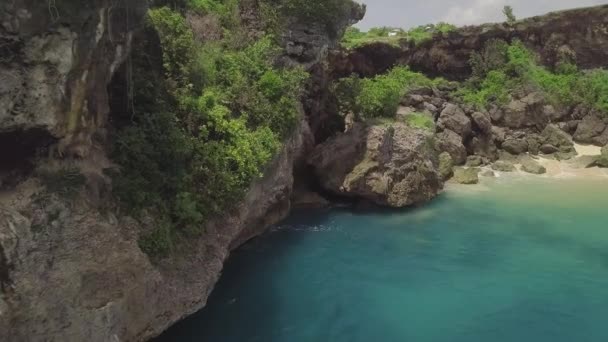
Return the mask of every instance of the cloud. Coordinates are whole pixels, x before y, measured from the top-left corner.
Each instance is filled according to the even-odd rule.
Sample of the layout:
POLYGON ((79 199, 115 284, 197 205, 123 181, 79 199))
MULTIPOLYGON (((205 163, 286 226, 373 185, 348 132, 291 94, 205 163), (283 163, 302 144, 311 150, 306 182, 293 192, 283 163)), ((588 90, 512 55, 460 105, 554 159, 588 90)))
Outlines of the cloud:
POLYGON ((471 5, 458 5, 449 7, 446 14, 438 21, 445 21, 459 26, 466 25, 478 24, 482 22, 486 22, 499 21, 503 20, 502 8, 506 5, 506 0, 475 0, 471 5))

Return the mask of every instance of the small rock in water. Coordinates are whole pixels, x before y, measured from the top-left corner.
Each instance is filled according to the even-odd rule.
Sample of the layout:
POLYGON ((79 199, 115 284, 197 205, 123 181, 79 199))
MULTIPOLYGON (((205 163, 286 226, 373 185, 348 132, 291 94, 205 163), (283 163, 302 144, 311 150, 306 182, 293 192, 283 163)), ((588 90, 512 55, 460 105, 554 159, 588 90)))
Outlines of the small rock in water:
POLYGON ((473 184, 479 184, 479 168, 454 168, 454 180, 459 183, 468 185, 473 184))
POLYGON ((530 158, 524 158, 522 161, 522 171, 533 174, 545 174, 547 171, 545 167, 544 167, 534 160, 530 158))

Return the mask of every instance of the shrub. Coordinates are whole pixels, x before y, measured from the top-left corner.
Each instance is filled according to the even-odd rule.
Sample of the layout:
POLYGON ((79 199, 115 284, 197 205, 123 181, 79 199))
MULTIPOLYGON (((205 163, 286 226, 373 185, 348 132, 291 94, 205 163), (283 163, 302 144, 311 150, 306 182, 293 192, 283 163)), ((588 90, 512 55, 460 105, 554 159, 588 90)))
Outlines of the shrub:
POLYGON ((472 77, 464 87, 458 91, 463 100, 480 108, 484 108, 491 103, 504 104, 509 100, 511 94, 520 88, 533 89, 542 92, 549 101, 555 105, 562 106, 570 106, 580 103, 584 103, 599 110, 608 111, 608 72, 604 70, 597 70, 590 72, 581 72, 575 65, 568 62, 560 62, 553 71, 539 65, 535 54, 529 50, 518 40, 509 45, 500 41, 489 41, 481 54, 473 54, 470 61, 473 72, 472 77))
MULTIPOLYGON (((158 77, 148 69, 153 65, 145 51, 135 50, 133 55, 135 100, 131 123, 117 131, 112 157, 121 169, 112 173, 114 181, 114 193, 130 214, 137 216, 146 208, 157 220, 157 228, 141 237, 140 246, 147 254, 163 256, 170 252, 182 237, 199 234, 206 221, 230 209, 241 200, 252 182, 259 177, 267 164, 279 150, 283 138, 289 134, 297 122, 300 93, 307 76, 302 69, 278 69, 274 62, 280 51, 273 41, 267 37, 254 41, 239 41, 237 45, 233 44, 233 36, 228 30, 223 41, 199 44, 195 42, 192 32, 179 12, 164 7, 150 10, 149 21, 159 34, 163 53, 164 74, 158 77)), ((216 14, 231 6, 231 2, 193 0, 188 3, 209 14, 216 14)))
POLYGON ((386 74, 377 76, 373 78, 356 80, 355 76, 341 80, 333 87, 338 99, 340 111, 344 114, 352 112, 356 115, 364 118, 385 117, 393 117, 399 105, 401 99, 407 91, 413 87, 420 86, 429 86, 442 80, 433 81, 421 74, 412 71, 408 68, 399 66, 394 68, 386 74))

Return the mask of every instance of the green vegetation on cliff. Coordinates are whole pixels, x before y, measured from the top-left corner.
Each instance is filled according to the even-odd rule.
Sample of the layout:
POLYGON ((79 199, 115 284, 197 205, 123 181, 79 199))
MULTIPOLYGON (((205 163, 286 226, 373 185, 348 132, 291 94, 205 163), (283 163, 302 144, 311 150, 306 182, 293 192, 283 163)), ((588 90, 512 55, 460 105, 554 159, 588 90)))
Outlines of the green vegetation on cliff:
POLYGON ((568 56, 564 56, 554 71, 542 66, 537 61, 537 56, 518 41, 509 44, 500 40, 494 40, 487 43, 483 51, 473 54, 470 61, 473 72, 472 76, 460 90, 459 94, 465 102, 480 108, 485 108, 491 104, 504 105, 510 100, 512 94, 534 91, 542 92, 550 101, 557 105, 564 106, 569 106, 582 103, 603 111, 608 111, 608 70, 580 71, 568 56))
POLYGON ((383 117, 390 117, 394 116, 400 101, 407 91, 415 87, 436 85, 446 81, 440 79, 432 80, 420 73, 413 72, 409 68, 400 66, 394 68, 385 74, 379 75, 373 78, 360 78, 355 75, 340 80, 335 83, 333 88, 338 100, 340 111, 343 115, 351 113, 358 117, 368 118, 383 117))
POLYGON ((446 34, 454 30, 456 26, 446 23, 439 23, 435 25, 433 24, 419 26, 406 31, 400 28, 382 27, 371 28, 368 32, 363 32, 357 28, 353 27, 347 29, 342 41, 342 45, 348 49, 352 49, 374 43, 384 43, 395 46, 400 46, 401 42, 412 42, 416 45, 432 39, 435 34, 446 34))
POLYGON ((298 120, 299 95, 307 74, 302 69, 279 69, 274 64, 280 51, 272 38, 250 39, 238 21, 238 5, 236 1, 188 0, 186 9, 176 10, 164 7, 150 9, 148 17, 148 36, 158 35, 162 49, 162 72, 156 75, 145 43, 135 49, 133 60, 133 84, 134 94, 131 123, 117 131, 112 159, 122 167, 114 176, 114 193, 131 213, 137 216, 144 210, 156 218, 155 229, 141 238, 140 247, 151 255, 165 255, 171 251, 177 240, 200 232, 206 221, 229 210, 242 199, 252 181, 261 176, 263 169, 278 151, 298 120), (191 9, 190 15, 212 14, 221 19, 220 37, 201 41, 184 14, 191 9))

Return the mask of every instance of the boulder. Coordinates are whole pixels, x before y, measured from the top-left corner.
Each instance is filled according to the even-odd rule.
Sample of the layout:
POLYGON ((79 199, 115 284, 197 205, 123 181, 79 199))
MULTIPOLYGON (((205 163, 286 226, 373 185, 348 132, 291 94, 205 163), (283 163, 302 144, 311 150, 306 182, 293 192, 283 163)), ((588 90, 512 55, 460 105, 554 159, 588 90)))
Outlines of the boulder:
POLYGON ((558 152, 559 152, 559 148, 558 148, 553 145, 549 144, 545 144, 540 147, 540 151, 544 154, 552 154, 558 152))
POLYGON ((584 156, 580 156, 572 159, 568 161, 568 165, 569 165, 573 168, 577 169, 590 168, 596 166, 597 166, 598 158, 599 160, 600 156, 592 156, 586 155, 584 156))
POLYGON ((543 174, 547 172, 546 168, 541 165, 536 161, 531 158, 523 158, 521 161, 522 167, 521 165, 521 170, 528 173, 535 174, 543 174))
POLYGON ((527 143, 528 147, 528 152, 533 155, 538 155, 540 151, 541 143, 541 139, 538 135, 534 134, 527 136, 525 139, 527 143))
POLYGON ((499 154, 499 158, 498 159, 511 162, 513 163, 517 163, 519 161, 519 157, 518 155, 514 155, 506 151, 501 150, 498 154, 499 154))
POLYGON ((548 119, 545 114, 544 109, 544 104, 545 100, 542 94, 534 92, 519 100, 513 100, 505 107, 503 120, 505 125, 510 128, 539 127, 543 127, 548 123, 548 119))
POLYGON ((436 139, 436 148, 438 152, 448 152, 456 165, 461 165, 465 163, 467 155, 466 149, 462 142, 462 137, 456 133, 450 130, 445 130, 437 134, 436 139))
POLYGON ((447 180, 453 176, 453 172, 454 164, 453 160, 450 154, 446 152, 444 152, 439 155, 439 171, 440 175, 443 180, 447 180))
POLYGON ((607 145, 602 148, 600 158, 599 156, 595 164, 599 167, 606 168, 608 168, 608 145, 607 145))
POLYGON ((561 152, 561 151, 554 154, 555 159, 559 161, 570 160, 577 156, 579 154, 575 151, 565 152, 561 152))
MULTIPOLYGON (((562 130, 556 125, 551 124, 547 125, 541 134, 543 140, 543 144, 555 147, 560 151, 565 152, 569 152, 574 150, 574 145, 571 136, 567 133, 562 130)), ((542 153, 551 154, 546 152, 545 152, 542 153)))
POLYGON ((458 106, 453 104, 448 104, 445 108, 441 113, 438 121, 438 125, 440 129, 446 130, 450 130, 458 134, 463 138, 467 138, 471 134, 472 130, 472 126, 471 121, 466 115, 464 111, 458 106))
POLYGON ((454 176, 453 178, 457 183, 462 184, 470 185, 479 183, 479 168, 466 168, 458 167, 454 169, 454 176))
POLYGON ((492 133, 492 137, 496 144, 501 144, 505 141, 506 137, 506 132, 504 128, 493 126, 491 131, 492 133))
POLYGON ((570 120, 572 121, 561 122, 557 124, 558 128, 559 128, 563 131, 571 135, 573 135, 576 131, 581 120, 570 120))
POLYGON ((578 125, 573 137, 575 141, 589 144, 594 142, 593 139, 594 138, 601 135, 606 129, 606 124, 600 117, 596 115, 591 114, 584 117, 578 125))
POLYGON ((482 135, 473 137, 469 142, 467 146, 468 151, 473 154, 478 155, 492 161, 498 159, 498 150, 494 141, 491 136, 486 135, 482 135))
POLYGON ((378 205, 394 207, 403 207, 426 202, 434 198, 443 187, 441 176, 437 168, 438 162, 436 153, 433 148, 432 135, 426 131, 412 128, 401 122, 390 125, 381 125, 373 126, 357 125, 348 133, 340 134, 317 146, 308 160, 320 182, 321 186, 327 191, 342 196, 363 199, 378 205))
POLYGON ((492 122, 489 114, 485 113, 477 112, 473 112, 472 117, 473 121, 478 129, 483 133, 488 135, 492 133, 492 122))
POLYGON ((494 177, 497 175, 491 170, 485 170, 483 171, 479 174, 479 175, 483 177, 494 177))
POLYGON ((528 151, 528 144, 525 140, 521 139, 508 139, 502 144, 502 148, 506 151, 512 154, 518 155, 524 153, 528 151))
POLYGON ((466 166, 471 167, 478 167, 483 165, 484 163, 483 158, 480 156, 477 155, 467 156, 466 166))
POLYGON ((608 124, 607 127, 604 131, 604 132, 599 135, 591 139, 592 144, 599 146, 603 146, 607 144, 608 144, 608 124))
POLYGON ((514 165, 510 162, 502 160, 499 160, 492 164, 491 168, 496 171, 505 172, 514 172, 516 169, 514 165))

